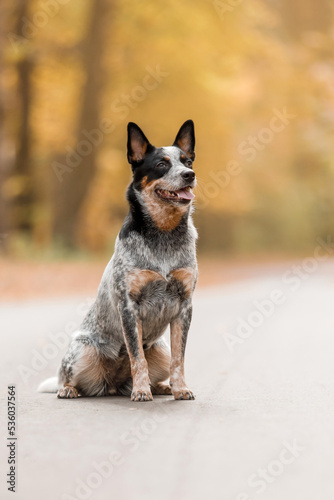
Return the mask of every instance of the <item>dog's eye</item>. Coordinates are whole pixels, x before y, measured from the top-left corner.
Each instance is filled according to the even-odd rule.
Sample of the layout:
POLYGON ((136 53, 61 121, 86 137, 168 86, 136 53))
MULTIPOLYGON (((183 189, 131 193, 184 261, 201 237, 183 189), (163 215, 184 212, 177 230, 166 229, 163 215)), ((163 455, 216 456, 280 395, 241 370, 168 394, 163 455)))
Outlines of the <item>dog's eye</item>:
POLYGON ((157 165, 157 167, 162 168, 160 167, 165 167, 165 163, 161 162, 160 161, 157 165))
POLYGON ((185 164, 187 167, 192 168, 192 162, 189 160, 187 160, 185 164))

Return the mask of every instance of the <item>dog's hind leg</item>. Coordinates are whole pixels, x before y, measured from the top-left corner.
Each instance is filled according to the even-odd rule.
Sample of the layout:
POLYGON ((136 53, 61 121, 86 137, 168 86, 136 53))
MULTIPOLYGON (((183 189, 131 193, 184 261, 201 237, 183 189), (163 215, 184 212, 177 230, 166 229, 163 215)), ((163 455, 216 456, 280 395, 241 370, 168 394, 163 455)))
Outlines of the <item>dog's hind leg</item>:
POLYGON ((71 344, 69 350, 64 357, 59 374, 59 381, 65 386, 58 390, 57 398, 77 398, 79 394, 83 396, 102 396, 114 393, 112 389, 112 381, 110 378, 110 372, 114 361, 103 356, 97 347, 90 343, 74 339, 71 344))
POLYGON ((76 398, 79 394, 78 390, 75 386, 74 377, 73 371, 75 367, 78 360, 80 359, 83 345, 75 340, 72 340, 66 353, 63 359, 59 370, 58 379, 59 385, 63 385, 63 387, 60 387, 57 393, 57 398, 76 398))
POLYGON ((170 367, 171 357, 169 347, 163 338, 161 338, 148 349, 144 351, 146 360, 147 360, 152 393, 155 395, 171 395, 172 393, 169 383, 164 382, 169 378, 170 372, 170 367))

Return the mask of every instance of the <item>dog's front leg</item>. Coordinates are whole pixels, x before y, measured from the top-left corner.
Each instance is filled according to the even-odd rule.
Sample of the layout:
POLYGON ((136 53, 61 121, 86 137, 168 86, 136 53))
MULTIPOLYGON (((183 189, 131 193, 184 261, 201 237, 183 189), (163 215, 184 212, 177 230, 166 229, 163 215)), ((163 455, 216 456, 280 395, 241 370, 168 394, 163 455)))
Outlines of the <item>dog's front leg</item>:
POLYGON ((181 311, 178 317, 171 322, 171 356, 170 379, 172 388, 172 392, 176 400, 185 399, 195 399, 194 394, 189 390, 185 381, 184 368, 184 359, 187 337, 192 315, 192 305, 189 299, 182 304, 181 311))
POLYGON ((150 387, 150 382, 147 362, 144 353, 142 342, 142 324, 136 312, 129 301, 129 303, 119 308, 122 322, 124 337, 131 364, 131 372, 133 380, 133 388, 131 396, 131 400, 136 401, 148 401, 153 400, 153 398, 150 387))

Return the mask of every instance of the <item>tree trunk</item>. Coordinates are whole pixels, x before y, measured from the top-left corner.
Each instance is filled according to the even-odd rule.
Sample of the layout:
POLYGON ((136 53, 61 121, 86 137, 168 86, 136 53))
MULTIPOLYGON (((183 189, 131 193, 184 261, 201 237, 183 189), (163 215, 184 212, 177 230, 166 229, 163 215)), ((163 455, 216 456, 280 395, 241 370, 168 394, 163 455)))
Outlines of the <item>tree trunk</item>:
MULTIPOLYGON (((89 140, 83 131, 91 131, 99 128, 100 120, 99 104, 103 77, 102 70, 102 56, 105 44, 105 27, 111 23, 110 14, 111 0, 92 1, 86 39, 83 45, 83 64, 86 77, 86 82, 84 86, 81 110, 78 120, 76 145, 72 148, 77 151, 77 166, 71 171, 66 174, 56 188, 56 201, 54 227, 54 235, 69 247, 74 247, 76 242, 76 232, 80 208, 84 200, 96 170, 97 146, 89 140), (84 140, 89 152, 81 154, 80 144, 84 140)), ((69 165, 69 163, 63 158, 63 164, 69 165)))
MULTIPOLYGON (((6 252, 8 248, 9 234, 11 228, 10 213, 10 202, 8 194, 6 191, 6 182, 11 174, 13 169, 14 161, 14 146, 8 130, 7 110, 8 104, 11 100, 7 94, 7 90, 3 84, 2 78, 0 81, 0 251, 6 252)), ((9 15, 8 8, 1 4, 0 7, 0 46, 5 47, 8 42, 6 35, 9 23, 8 19, 9 15)), ((0 74, 2 74, 4 64, 2 51, 0 51, 0 74)))
MULTIPOLYGON (((13 204, 14 212, 13 216, 14 220, 14 224, 17 229, 26 231, 31 234, 33 223, 33 203, 34 199, 33 186, 33 177, 31 155, 31 139, 30 126, 31 100, 31 75, 33 64, 31 57, 28 53, 24 53, 17 64, 18 80, 18 90, 20 114, 20 125, 18 135, 18 143, 14 174, 17 178, 20 191, 16 197, 13 204)), ((29 7, 29 0, 17 0, 15 16, 17 20, 16 32, 18 36, 24 38, 23 27, 23 19, 28 17, 29 7)))

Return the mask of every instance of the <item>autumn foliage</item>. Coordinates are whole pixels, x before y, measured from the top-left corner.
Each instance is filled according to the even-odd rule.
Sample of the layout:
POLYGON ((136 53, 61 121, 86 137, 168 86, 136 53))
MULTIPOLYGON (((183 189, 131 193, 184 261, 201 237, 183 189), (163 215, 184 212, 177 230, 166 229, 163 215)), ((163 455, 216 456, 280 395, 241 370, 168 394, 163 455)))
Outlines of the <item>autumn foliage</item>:
POLYGON ((198 179, 196 221, 200 233, 199 250, 238 253, 272 251, 278 252, 307 251, 313 248, 317 239, 333 236, 334 199, 332 194, 334 179, 333 8, 328 0, 295 0, 194 1, 184 0, 134 2, 129 0, 3 0, 0 9, 0 120, 0 244, 3 250, 14 253, 25 248, 26 241, 36 249, 57 245, 97 252, 110 250, 126 211, 125 189, 131 178, 131 172, 126 160, 126 123, 132 121, 138 123, 154 145, 170 145, 182 122, 192 117, 196 127, 197 149, 195 167, 198 179))

